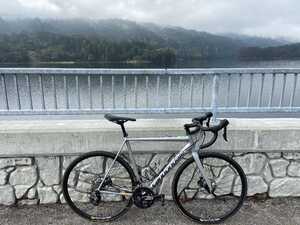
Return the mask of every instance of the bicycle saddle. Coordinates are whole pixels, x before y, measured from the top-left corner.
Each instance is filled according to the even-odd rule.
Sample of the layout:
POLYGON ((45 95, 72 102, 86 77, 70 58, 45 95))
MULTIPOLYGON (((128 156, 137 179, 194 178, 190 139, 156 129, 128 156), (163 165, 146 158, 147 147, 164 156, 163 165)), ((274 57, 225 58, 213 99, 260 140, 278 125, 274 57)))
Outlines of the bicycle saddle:
POLYGON ((124 123, 128 121, 136 121, 136 119, 135 118, 123 117, 110 114, 106 114, 105 113, 104 118, 110 121, 118 124, 120 123, 124 123))

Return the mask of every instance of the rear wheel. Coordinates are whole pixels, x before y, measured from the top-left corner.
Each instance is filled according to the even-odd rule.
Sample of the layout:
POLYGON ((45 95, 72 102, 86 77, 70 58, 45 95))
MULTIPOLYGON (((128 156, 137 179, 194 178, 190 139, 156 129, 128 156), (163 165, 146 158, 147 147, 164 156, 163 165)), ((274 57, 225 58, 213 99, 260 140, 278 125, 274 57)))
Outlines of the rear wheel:
POLYGON ((116 219, 128 211, 133 202, 132 199, 132 193, 136 185, 134 173, 126 161, 120 157, 115 159, 116 155, 109 152, 102 152, 89 152, 75 159, 68 167, 65 172, 63 180, 63 194, 65 199, 68 204, 76 213, 85 218, 91 220, 110 221, 116 219))
POLYGON ((242 205, 247 193, 247 182, 246 177, 242 169, 234 160, 227 156, 222 154, 210 152, 199 154, 200 161, 201 161, 212 187, 212 189, 210 189, 200 172, 193 158, 189 159, 181 165, 175 175, 172 186, 172 190, 173 198, 179 210, 187 217, 197 222, 204 223, 220 223, 237 212, 242 205))

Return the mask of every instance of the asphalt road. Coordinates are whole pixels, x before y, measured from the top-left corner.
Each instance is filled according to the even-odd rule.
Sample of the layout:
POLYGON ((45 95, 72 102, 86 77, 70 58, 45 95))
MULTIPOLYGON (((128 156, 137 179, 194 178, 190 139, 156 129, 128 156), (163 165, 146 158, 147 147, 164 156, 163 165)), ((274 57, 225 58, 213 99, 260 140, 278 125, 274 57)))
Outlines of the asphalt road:
MULTIPOLYGON (((283 198, 285 199, 261 200, 251 200, 246 202, 241 210, 233 217, 224 222, 223 225, 300 225, 300 198, 283 198)), ((81 218, 71 211, 68 206, 56 204, 54 205, 25 206, 9 207, 0 207, 0 224, 3 225, 83 225, 100 224, 98 223, 93 223, 81 218)), ((107 225, 147 225, 151 224, 156 225, 187 225, 196 224, 181 215, 177 210, 172 202, 167 202, 163 207, 158 202, 152 207, 145 210, 133 208, 125 215, 115 222, 107 223, 100 223, 107 225)))

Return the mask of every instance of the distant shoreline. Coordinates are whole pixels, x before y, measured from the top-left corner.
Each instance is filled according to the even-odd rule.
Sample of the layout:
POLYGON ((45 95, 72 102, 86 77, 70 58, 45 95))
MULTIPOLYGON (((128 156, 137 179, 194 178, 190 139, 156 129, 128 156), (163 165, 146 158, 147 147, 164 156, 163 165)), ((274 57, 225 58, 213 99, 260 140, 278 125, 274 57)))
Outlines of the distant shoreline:
POLYGON ((77 63, 87 64, 91 63, 91 64, 95 63, 96 64, 108 64, 112 63, 120 64, 124 63, 129 64, 144 64, 151 63, 150 61, 142 60, 128 60, 126 61, 78 61, 80 62, 76 61, 45 61, 33 63, 31 64, 79 64, 77 63))
MULTIPOLYGON (((231 59, 220 59, 216 60, 194 60, 178 61, 173 65, 168 68, 251 68, 280 68, 289 68, 291 67, 296 68, 300 68, 300 59, 290 60, 284 60, 280 59, 274 60, 259 60, 249 59, 245 60, 231 59)), ((107 62, 103 61, 99 62, 87 62, 67 61, 55 62, 41 62, 29 63, 0 63, 0 67, 30 68, 39 67, 44 68, 48 67, 53 68, 165 68, 164 66, 146 62, 141 61, 121 62, 107 62)))
POLYGON ((45 64, 52 65, 50 64, 57 65, 63 65, 82 64, 151 64, 151 62, 150 61, 142 60, 129 60, 127 61, 51 61, 33 62, 9 62, 1 63, 0 61, 0 65, 21 65, 19 64, 27 65, 25 64, 32 65, 41 65, 45 64))

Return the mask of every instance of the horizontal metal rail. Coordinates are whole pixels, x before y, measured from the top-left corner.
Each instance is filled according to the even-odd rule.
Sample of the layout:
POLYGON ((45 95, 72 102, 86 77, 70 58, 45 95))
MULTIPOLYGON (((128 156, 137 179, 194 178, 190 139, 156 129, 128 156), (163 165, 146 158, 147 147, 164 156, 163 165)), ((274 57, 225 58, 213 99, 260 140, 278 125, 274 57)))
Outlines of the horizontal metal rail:
POLYGON ((170 75, 188 75, 211 74, 229 74, 227 73, 236 74, 241 74, 252 73, 254 74, 263 73, 277 74, 282 73, 300 73, 300 68, 225 68, 203 69, 185 68, 181 69, 92 69, 78 68, 74 69, 70 68, 0 68, 0 74, 52 74, 79 75, 77 74, 96 75, 100 74, 105 75, 129 75, 133 74, 137 75, 141 74, 150 75, 161 75, 165 74, 170 75))
POLYGON ((300 68, 241 68, 199 69, 67 69, 45 68, 0 68, 0 115, 32 115, 93 114, 110 112, 117 113, 193 113, 209 111, 213 111, 216 116, 218 112, 237 113, 241 112, 246 113, 300 112, 300 86, 298 76, 300 68))

